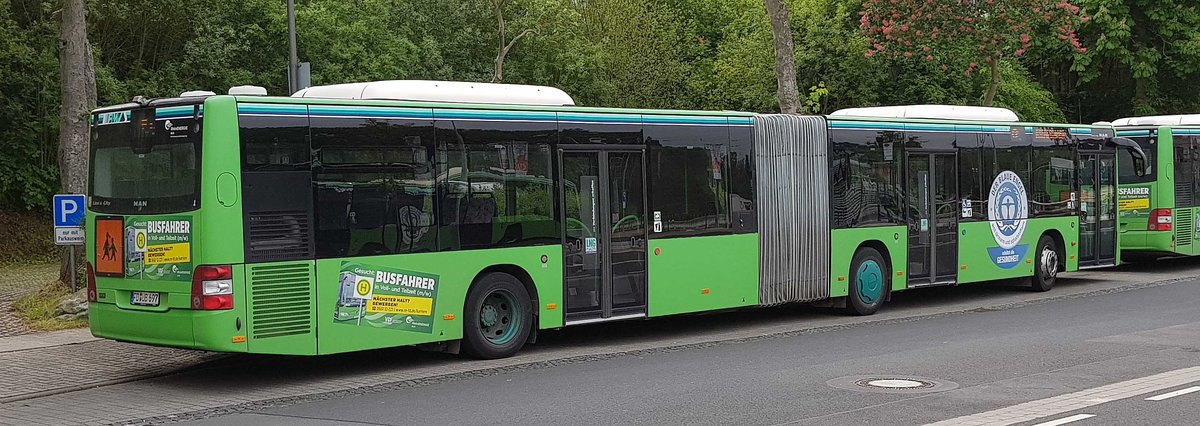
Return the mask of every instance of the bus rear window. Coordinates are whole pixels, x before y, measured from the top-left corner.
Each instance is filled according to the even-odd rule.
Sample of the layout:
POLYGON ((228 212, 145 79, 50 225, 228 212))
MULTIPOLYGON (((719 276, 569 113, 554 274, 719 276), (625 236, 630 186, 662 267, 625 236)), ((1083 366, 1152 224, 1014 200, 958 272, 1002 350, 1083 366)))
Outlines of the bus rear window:
POLYGON ((193 106, 155 109, 151 108, 96 114, 93 118, 91 153, 90 207, 95 212, 119 214, 148 214, 173 213, 194 210, 199 207, 199 180, 200 122, 193 106))
POLYGON ((1123 149, 1117 149, 1119 174, 1119 184, 1134 184, 1154 182, 1156 173, 1156 146, 1151 143, 1153 136, 1143 136, 1141 137, 1128 137, 1139 145, 1146 156, 1149 171, 1143 176, 1138 176, 1135 170, 1133 157, 1129 150, 1123 149))

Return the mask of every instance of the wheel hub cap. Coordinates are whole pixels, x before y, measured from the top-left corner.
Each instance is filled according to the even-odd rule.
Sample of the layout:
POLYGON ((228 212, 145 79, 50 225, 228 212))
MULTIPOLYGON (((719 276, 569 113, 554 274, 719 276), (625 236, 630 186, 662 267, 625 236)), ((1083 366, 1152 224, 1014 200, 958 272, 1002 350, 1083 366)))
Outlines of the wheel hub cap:
POLYGON ((495 325, 497 320, 498 315, 497 311, 495 307, 491 305, 485 305, 482 309, 480 319, 481 317, 481 322, 484 327, 491 327, 495 325))
POLYGON ((1041 270, 1042 276, 1045 278, 1055 278, 1057 271, 1057 255, 1055 251, 1050 249, 1045 249, 1040 256, 1041 270))
POLYGON ((856 279, 857 292, 861 301, 867 304, 871 304, 875 302, 882 296, 883 288, 883 282, 882 271, 878 263, 872 260, 869 260, 862 263, 857 270, 856 279))
POLYGON ((498 290, 487 296, 480 310, 479 320, 480 328, 485 338, 495 344, 505 344, 518 334, 518 330, 523 326, 520 322, 521 308, 515 302, 514 298, 508 291, 498 290))

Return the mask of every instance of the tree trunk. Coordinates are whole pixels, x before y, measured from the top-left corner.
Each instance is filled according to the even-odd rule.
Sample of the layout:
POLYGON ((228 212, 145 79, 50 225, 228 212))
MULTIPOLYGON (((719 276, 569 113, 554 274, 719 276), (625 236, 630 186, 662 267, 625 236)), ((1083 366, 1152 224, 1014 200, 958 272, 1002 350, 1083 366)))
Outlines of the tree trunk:
POLYGON ((982 106, 989 107, 993 106, 998 87, 1001 81, 1001 73, 998 58, 994 58, 991 62, 990 70, 991 74, 991 79, 986 93, 982 101, 982 106))
MULTIPOLYGON (((61 46, 60 54, 62 95, 59 136, 59 163, 63 193, 84 193, 86 189, 88 162, 88 113, 96 105, 96 92, 92 53, 86 31, 86 0, 64 0, 62 9, 61 46)), ((65 283, 75 271, 70 271, 68 265, 69 258, 64 249, 60 278, 65 283)), ((82 250, 77 250, 76 267, 82 264, 82 250)))
POLYGON ((779 104, 781 113, 796 114, 799 109, 799 94, 797 86, 794 58, 794 44, 789 22, 789 9, 783 0, 764 0, 765 6, 771 22, 774 41, 775 63, 779 104))
POLYGON ((1138 78, 1134 77, 1135 89, 1133 100, 1133 113, 1136 115, 1150 115, 1158 113, 1151 103, 1149 96, 1149 84, 1148 77, 1138 78))
POLYGON ((498 25, 498 52, 494 62, 494 73, 491 82, 498 83, 502 81, 503 77, 503 65, 504 57, 507 53, 505 47, 505 33, 506 35, 505 22, 503 16, 503 6, 504 0, 495 0, 492 2, 498 25))

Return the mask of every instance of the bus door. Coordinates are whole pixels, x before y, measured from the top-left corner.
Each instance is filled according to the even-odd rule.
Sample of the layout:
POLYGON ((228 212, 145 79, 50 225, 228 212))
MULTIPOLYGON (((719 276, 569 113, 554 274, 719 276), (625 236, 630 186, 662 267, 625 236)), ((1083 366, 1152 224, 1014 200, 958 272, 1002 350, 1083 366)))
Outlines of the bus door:
POLYGON ((1085 151, 1080 153, 1079 179, 1080 183, 1080 233, 1079 264, 1080 268, 1102 266, 1110 266, 1115 264, 1116 249, 1117 211, 1115 155, 1108 152, 1089 152, 1085 151))
POLYGON ((909 287, 915 286, 954 283, 957 271, 957 238, 959 204, 958 195, 956 154, 950 153, 913 152, 907 155, 907 171, 906 194, 909 214, 908 275, 909 287))
POLYGON ((563 211, 563 234, 565 321, 569 324, 642 317, 646 315, 646 242, 647 234, 644 150, 593 150, 560 149, 560 195, 563 211))

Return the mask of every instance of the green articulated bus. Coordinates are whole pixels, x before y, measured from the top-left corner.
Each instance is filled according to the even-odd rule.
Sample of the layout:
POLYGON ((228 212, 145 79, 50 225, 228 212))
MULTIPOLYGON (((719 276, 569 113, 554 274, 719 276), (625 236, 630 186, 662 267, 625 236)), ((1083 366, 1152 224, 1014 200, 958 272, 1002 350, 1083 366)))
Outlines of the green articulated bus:
POLYGON ((1120 148, 1110 127, 1019 123, 1008 110, 931 106, 850 110, 826 117, 719 112, 577 108, 565 93, 548 87, 417 81, 392 81, 313 87, 284 98, 243 87, 222 96, 200 93, 102 108, 92 114, 87 256, 91 328, 96 337, 213 351, 313 355, 410 345, 488 358, 512 355, 541 330, 586 323, 815 301, 860 314, 873 314, 894 290, 1028 277, 1037 291, 1051 288, 1058 272, 1116 264, 1116 153, 1120 148))
POLYGON ((1121 242, 1121 251, 1128 257, 1154 258, 1159 256, 1200 254, 1200 243, 1194 243, 1200 236, 1200 207, 1200 115, 1175 115, 1125 118, 1112 122, 1118 136, 1135 141, 1149 157, 1145 175, 1137 175, 1137 168, 1121 163, 1120 184, 1121 201, 1119 206, 1121 242))

